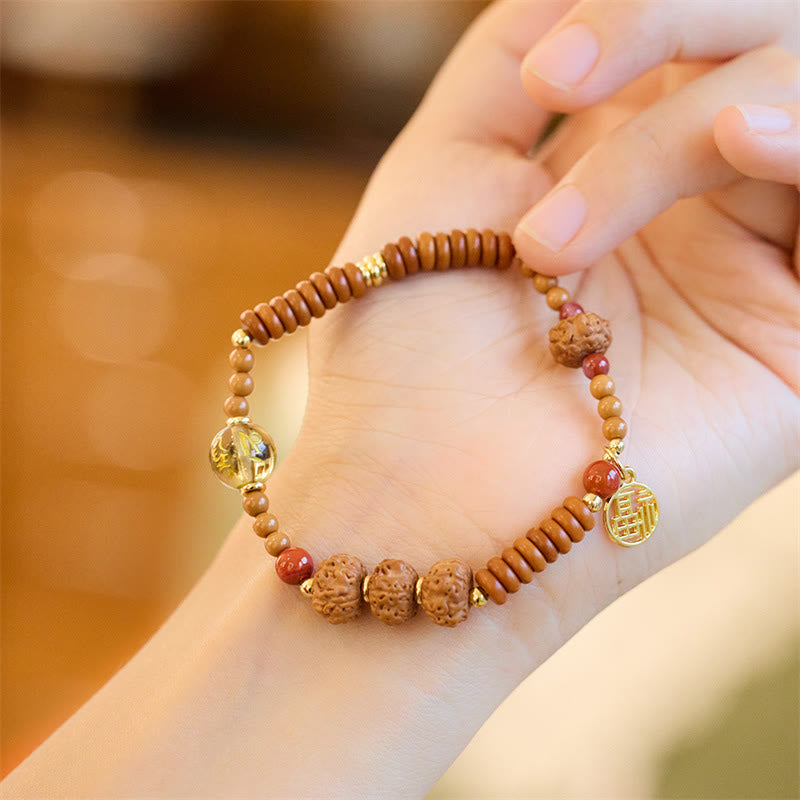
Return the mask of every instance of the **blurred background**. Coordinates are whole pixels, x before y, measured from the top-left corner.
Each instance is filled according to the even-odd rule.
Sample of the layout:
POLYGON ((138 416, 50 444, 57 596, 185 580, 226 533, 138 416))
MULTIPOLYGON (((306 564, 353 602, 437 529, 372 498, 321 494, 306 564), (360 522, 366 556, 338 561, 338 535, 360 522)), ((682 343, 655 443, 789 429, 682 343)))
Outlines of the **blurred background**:
MULTIPOLYGON (((327 264, 379 156, 410 115, 437 67, 484 2, 241 2, 237 0, 58 2, 4 0, 2 13, 2 162, 2 660, 0 766, 6 774, 97 690, 154 632, 209 563, 238 513, 234 505, 216 502, 218 488, 204 460, 210 433, 220 427, 219 387, 226 378, 226 343, 240 311, 327 264)), ((798 531, 800 527, 800 476, 794 475, 706 547, 627 595, 553 657, 502 706, 432 792, 430 798, 797 798, 798 778, 798 531), (547 743, 526 739, 526 720, 534 712, 552 723, 547 743)), ((262 384, 259 413, 285 453, 300 426, 306 389, 304 337, 299 332, 269 356, 281 397, 262 384)))

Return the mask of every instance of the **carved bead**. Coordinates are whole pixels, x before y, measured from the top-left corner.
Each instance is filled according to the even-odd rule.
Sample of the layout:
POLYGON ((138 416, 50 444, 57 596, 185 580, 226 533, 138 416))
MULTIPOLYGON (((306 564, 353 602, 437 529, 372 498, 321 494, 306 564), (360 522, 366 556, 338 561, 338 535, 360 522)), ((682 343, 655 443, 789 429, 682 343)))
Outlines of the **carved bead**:
POLYGON ((472 587, 472 572, 469 566, 459 559, 452 558, 435 563, 422 579, 420 594, 420 605, 436 624, 453 627, 467 618, 470 606, 470 594, 472 587))
POLYGON ((592 353, 605 352, 612 340, 609 322, 590 311, 560 320, 550 331, 549 336, 551 353, 557 362, 565 366, 576 368, 581 366, 585 357, 592 353))
POLYGON ((326 617, 331 624, 340 624, 352 620, 361 613, 361 587, 366 571, 359 559, 346 554, 338 554, 325 559, 319 565, 315 574, 311 595, 314 610, 326 617))
POLYGON ((385 559, 376 566, 369 579, 367 591, 367 598, 372 614, 387 625, 396 625, 416 615, 415 590, 418 574, 411 566, 398 559, 385 559))

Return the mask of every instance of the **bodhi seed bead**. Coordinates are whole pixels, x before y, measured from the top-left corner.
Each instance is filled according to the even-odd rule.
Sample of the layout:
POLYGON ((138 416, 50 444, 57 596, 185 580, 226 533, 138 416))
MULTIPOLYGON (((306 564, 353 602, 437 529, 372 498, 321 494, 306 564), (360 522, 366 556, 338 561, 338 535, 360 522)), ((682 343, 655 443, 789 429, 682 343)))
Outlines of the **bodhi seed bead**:
POLYGON ((232 395, 227 398, 224 403, 224 410, 227 417, 240 417, 247 416, 249 412, 249 404, 246 398, 236 395, 232 395))
POLYGON ((557 278, 537 273, 533 277, 533 285, 536 291, 542 294, 547 294, 551 288, 557 287, 558 283, 557 278))
POLYGON ((277 519, 273 514, 262 512, 255 517, 253 525, 253 528, 256 534, 261 537, 265 537, 279 529, 279 523, 277 519))
POLYGON ((608 396, 601 398, 598 403, 598 413, 600 417, 606 420, 612 417, 618 417, 621 415, 623 407, 620 399, 614 395, 608 395, 608 396))
POLYGON ((252 491, 243 495, 242 505, 244 512, 253 517, 256 517, 268 510, 269 506, 269 501, 267 495, 262 491, 252 491))
POLYGON ((555 286, 549 290, 546 295, 546 301, 549 307, 554 310, 559 310, 569 299, 570 295, 568 291, 562 287, 555 286))
POLYGON ((592 378, 590 384, 590 391, 593 397, 598 400, 615 393, 615 385, 613 380, 608 375, 600 374, 592 378))
POLYGON ((279 556, 283 551, 291 547, 291 542, 289 537, 285 534, 279 531, 276 531, 265 537, 265 548, 269 554, 275 557, 279 556))
POLYGON ((243 372, 236 372, 229 378, 229 386, 232 394, 239 396, 246 396, 253 392, 254 384, 253 380, 249 373, 243 372))
POLYGON ((602 426, 602 431, 604 436, 607 440, 622 439, 624 438, 627 432, 627 424, 624 419, 616 415, 605 420, 602 426))
POLYGON ((254 362, 254 355, 249 349, 239 348, 235 348, 229 355, 229 362, 231 367, 238 372, 248 372, 253 368, 254 362))

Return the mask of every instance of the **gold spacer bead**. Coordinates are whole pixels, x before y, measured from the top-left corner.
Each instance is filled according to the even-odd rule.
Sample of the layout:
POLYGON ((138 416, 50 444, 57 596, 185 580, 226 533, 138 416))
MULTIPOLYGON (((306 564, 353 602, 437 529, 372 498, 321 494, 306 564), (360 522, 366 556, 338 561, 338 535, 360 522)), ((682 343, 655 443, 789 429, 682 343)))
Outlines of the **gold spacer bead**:
POLYGON ((470 594, 470 604, 474 607, 480 608, 485 606, 489 600, 486 595, 478 586, 474 586, 470 594))
POLYGON ((606 449, 611 452, 615 456, 620 456, 623 452, 625 448, 625 444, 624 440, 616 438, 609 441, 606 449))
POLYGON ((362 582, 362 595, 364 602, 368 602, 368 595, 369 589, 370 575, 366 575, 362 582))
POLYGON ((229 426, 237 424, 249 424, 251 420, 248 416, 240 416, 238 417, 231 417, 227 418, 226 423, 229 426))
POLYGON ((238 329, 231 335, 231 341, 234 347, 247 347, 251 344, 252 340, 249 334, 244 329, 238 329))
POLYGON ((240 492, 243 496, 250 492, 259 491, 263 490, 266 486, 261 482, 256 481, 246 484, 240 488, 240 492))
POLYGON ((420 604, 421 592, 422 585, 423 579, 418 577, 415 587, 415 599, 418 605, 420 604))
POLYGON ((313 589, 313 578, 308 578, 301 582, 299 587, 302 594, 307 596, 311 596, 313 589))
POLYGON ((356 265, 361 272, 368 287, 376 287, 381 285, 388 276, 388 270, 385 261, 380 253, 375 253, 360 260, 356 265))
POLYGON ((582 500, 593 513, 599 512, 602 508, 603 504, 602 498, 593 493, 588 493, 583 496, 582 500))

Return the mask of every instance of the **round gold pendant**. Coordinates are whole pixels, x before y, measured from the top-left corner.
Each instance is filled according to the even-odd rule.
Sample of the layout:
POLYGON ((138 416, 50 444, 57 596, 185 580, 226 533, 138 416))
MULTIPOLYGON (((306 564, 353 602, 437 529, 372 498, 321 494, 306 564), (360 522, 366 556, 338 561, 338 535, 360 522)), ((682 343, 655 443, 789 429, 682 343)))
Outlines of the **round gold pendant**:
POLYGON ((632 469, 626 467, 624 471, 625 478, 619 489, 607 502, 604 509, 604 523, 607 533, 617 544, 627 547, 635 546, 644 542, 652 535, 658 523, 659 513, 657 498, 651 489, 645 485, 636 481, 636 476, 632 469))

